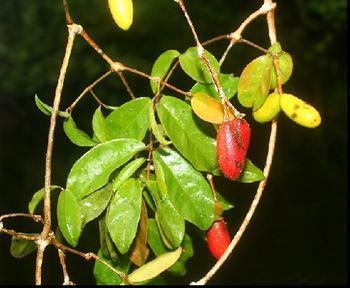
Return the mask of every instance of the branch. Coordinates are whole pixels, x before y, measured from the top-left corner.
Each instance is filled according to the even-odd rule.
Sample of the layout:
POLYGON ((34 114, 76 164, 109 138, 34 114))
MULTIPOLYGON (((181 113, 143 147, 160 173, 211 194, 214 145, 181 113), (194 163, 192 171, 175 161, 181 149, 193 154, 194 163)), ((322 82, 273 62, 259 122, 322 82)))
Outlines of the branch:
POLYGON ((60 262, 62 268, 62 272, 64 277, 64 280, 63 285, 74 285, 74 284, 70 279, 67 269, 65 259, 65 254, 62 250, 58 248, 59 249, 57 249, 60 262))
POLYGON ((68 39, 66 49, 57 84, 55 94, 52 114, 51 114, 47 148, 45 163, 45 179, 44 210, 44 226, 41 234, 41 238, 38 242, 38 247, 36 261, 36 268, 35 279, 36 285, 41 285, 41 278, 42 262, 44 254, 45 249, 48 244, 47 238, 48 239, 51 228, 51 192, 50 188, 51 184, 51 169, 52 155, 56 122, 60 104, 63 86, 68 65, 74 41, 76 34, 79 34, 82 30, 81 26, 74 24, 70 24, 72 25, 68 25, 68 39))

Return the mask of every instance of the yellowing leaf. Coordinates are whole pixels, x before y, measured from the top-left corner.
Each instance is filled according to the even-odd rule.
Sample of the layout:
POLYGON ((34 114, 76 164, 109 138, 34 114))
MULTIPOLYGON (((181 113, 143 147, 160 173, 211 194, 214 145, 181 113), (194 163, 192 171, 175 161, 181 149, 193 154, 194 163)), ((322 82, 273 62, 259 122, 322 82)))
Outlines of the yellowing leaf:
POLYGON ((137 269, 132 272, 128 277, 128 281, 132 283, 145 281, 153 278, 157 276, 164 271, 173 265, 179 258, 182 252, 182 248, 180 247, 174 251, 166 253, 165 253, 161 255, 155 259, 149 262, 137 269))
MULTIPOLYGON (((200 93, 195 93, 191 99, 191 105, 193 110, 198 117, 205 121, 216 124, 222 124, 224 117, 224 112, 222 104, 217 100, 211 97, 204 93, 198 92, 200 93)), ((229 111, 228 116, 230 120, 234 119, 233 113, 229 111)))

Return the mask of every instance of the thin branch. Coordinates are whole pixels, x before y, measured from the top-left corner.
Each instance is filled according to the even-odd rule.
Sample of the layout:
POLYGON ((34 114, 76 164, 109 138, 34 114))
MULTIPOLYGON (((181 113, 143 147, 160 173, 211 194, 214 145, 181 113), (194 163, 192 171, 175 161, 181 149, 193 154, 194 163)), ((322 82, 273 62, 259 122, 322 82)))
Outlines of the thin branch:
POLYGON ((223 34, 225 35, 220 35, 212 38, 202 43, 203 46, 206 46, 213 43, 221 40, 230 39, 230 34, 223 34))
POLYGON ((30 235, 23 233, 21 233, 11 229, 7 229, 0 226, 0 233, 6 234, 20 239, 32 241, 36 241, 40 238, 40 234, 34 235, 30 235))
POLYGON ((73 24, 68 26, 68 39, 66 49, 57 84, 54 98, 53 109, 50 120, 50 124, 48 136, 47 149, 45 163, 45 179, 44 210, 44 226, 41 234, 41 238, 42 242, 38 245, 38 249, 36 261, 36 272, 35 281, 37 285, 41 285, 41 276, 42 260, 46 246, 47 245, 46 241, 49 235, 51 228, 51 188, 50 190, 51 182, 51 169, 52 155, 56 122, 57 117, 66 73, 74 41, 76 34, 80 33, 82 29, 80 25, 73 24))
POLYGON ((91 88, 90 93, 99 105, 107 109, 112 110, 116 110, 114 109, 119 108, 117 107, 108 105, 102 102, 97 96, 91 88))
POLYGON ((27 213, 11 213, 9 214, 5 214, 1 216, 0 217, 0 222, 1 222, 5 219, 11 218, 22 217, 30 218, 34 220, 36 222, 43 222, 41 215, 35 215, 27 213))
POLYGON ((70 279, 69 274, 67 270, 65 258, 66 255, 65 254, 62 250, 58 248, 59 249, 57 249, 60 262, 62 269, 62 271, 64 279, 63 285, 74 285, 74 284, 70 279))
MULTIPOLYGON (((277 133, 277 119, 275 118, 272 122, 269 140, 268 149, 265 165, 263 173, 264 173, 265 179, 259 183, 259 185, 253 201, 239 229, 236 233, 230 244, 223 255, 221 257, 209 271, 206 275, 199 280, 190 284, 193 285, 204 285, 211 279, 224 263, 231 254, 241 238, 252 218, 260 200, 268 179, 273 159, 275 148, 277 133)), ((276 33, 274 19, 272 9, 267 14, 267 20, 271 44, 276 43, 276 33)), ((276 4, 271 1, 273 0, 264 0, 264 5, 263 5, 276 8, 276 4)), ((279 86, 281 86, 281 79, 282 78, 278 77, 279 86)), ((278 60, 277 63, 278 66, 278 60)))
POLYGON ((131 88, 126 79, 122 73, 121 71, 117 71, 117 73, 126 89, 129 95, 132 99, 136 99, 136 98, 131 88))
POLYGON ((265 53, 268 53, 268 50, 248 40, 242 38, 238 40, 238 42, 246 44, 255 48, 265 53))

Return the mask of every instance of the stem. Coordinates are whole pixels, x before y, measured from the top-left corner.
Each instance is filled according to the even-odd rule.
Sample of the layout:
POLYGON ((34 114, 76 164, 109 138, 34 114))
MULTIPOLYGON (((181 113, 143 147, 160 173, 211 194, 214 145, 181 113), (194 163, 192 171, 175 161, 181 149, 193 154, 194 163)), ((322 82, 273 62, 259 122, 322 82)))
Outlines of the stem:
POLYGON ((51 198, 50 200, 51 192, 50 188, 51 184, 51 169, 52 155, 56 122, 60 104, 63 86, 68 65, 74 41, 76 34, 80 33, 82 29, 80 25, 73 24, 68 26, 68 40, 64 57, 59 76, 54 98, 53 109, 50 120, 50 124, 48 136, 48 140, 46 156, 45 163, 45 179, 44 210, 44 226, 42 231, 41 236, 42 243, 38 247, 36 262, 36 274, 35 278, 36 285, 41 285, 41 270, 43 257, 45 249, 47 244, 46 241, 49 235, 51 228, 51 198))
POLYGON ((62 272, 64 277, 64 280, 63 285, 73 285, 75 284, 71 281, 67 270, 65 258, 66 255, 65 254, 62 250, 58 248, 59 249, 57 249, 60 262, 62 268, 62 272))

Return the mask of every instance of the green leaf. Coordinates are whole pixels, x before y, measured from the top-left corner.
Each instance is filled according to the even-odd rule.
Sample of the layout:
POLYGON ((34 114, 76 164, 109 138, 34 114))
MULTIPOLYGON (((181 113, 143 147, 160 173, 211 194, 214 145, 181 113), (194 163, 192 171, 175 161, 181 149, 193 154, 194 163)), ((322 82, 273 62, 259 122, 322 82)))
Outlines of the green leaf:
POLYGON ((108 115, 105 120, 109 131, 109 139, 124 138, 132 138, 137 140, 141 140, 144 138, 149 127, 149 111, 148 109, 151 98, 142 97, 130 101, 125 103, 115 110, 108 115))
POLYGON ((84 226, 89 222, 93 220, 99 216, 106 208, 110 200, 113 193, 112 185, 108 183, 105 187, 90 194, 81 200, 79 202, 80 207, 81 211, 82 222, 82 226, 84 226))
POLYGON ((111 139, 109 134, 109 130, 107 126, 106 121, 103 114, 101 110, 101 106, 99 106, 96 110, 93 116, 92 123, 93 130, 94 134, 100 142, 106 142, 111 139))
POLYGON ((174 264, 179 258, 182 252, 182 248, 180 247, 174 251, 162 254, 155 259, 147 263, 139 268, 135 270, 130 274, 128 276, 129 281, 133 283, 145 281, 149 279, 151 279, 157 276, 174 264))
MULTIPOLYGON (((46 115, 51 115, 53 108, 50 106, 41 101, 37 94, 35 94, 35 103, 37 107, 40 111, 46 115)), ((58 116, 60 116, 66 118, 70 117, 70 114, 66 112, 62 111, 58 111, 58 116)))
MULTIPOLYGON (((39 204, 44 198, 45 188, 41 188, 41 189, 34 193, 28 205, 28 210, 30 214, 34 214, 35 210, 39 204)), ((60 186, 52 185, 50 187, 51 192, 55 190, 55 189, 59 189, 64 190, 60 186)))
MULTIPOLYGON (((179 58, 180 64, 184 72, 197 82, 206 83, 212 83, 212 78, 207 67, 200 58, 198 54, 198 50, 197 47, 189 47, 179 58)), ((209 61, 212 68, 216 73, 218 76, 220 72, 220 66, 218 62, 214 56, 210 52, 204 51, 206 56, 209 61)))
MULTIPOLYGON (((168 269, 168 271, 176 275, 183 276, 186 272, 185 262, 193 256, 193 247, 191 238, 186 234, 185 234, 182 242, 183 252, 177 262, 168 269)), ((157 226, 155 219, 148 219, 148 242, 154 254, 158 256, 169 251, 167 249, 164 245, 162 241, 161 235, 157 226)))
POLYGON ((165 145, 170 145, 171 143, 171 141, 166 140, 163 136, 163 134, 162 134, 158 124, 157 124, 154 112, 154 109, 153 102, 151 102, 149 108, 149 112, 150 124, 152 132, 155 137, 159 142, 160 144, 165 145))
POLYGON ((67 242, 74 247, 78 244, 78 241, 82 231, 81 213, 79 204, 76 198, 73 193, 69 190, 63 190, 60 194, 58 199, 57 208, 57 216, 59 228, 67 242))
POLYGON ((271 73, 273 68, 273 64, 272 59, 269 55, 264 55, 255 59, 248 64, 244 69, 240 77, 238 85, 238 99, 241 105, 248 108, 253 107, 253 110, 256 110, 262 106, 267 98, 271 83, 271 73))
POLYGON ((130 178, 124 182, 116 193, 112 200, 107 213, 106 221, 109 233, 113 241, 120 252, 120 253, 125 254, 128 250, 135 236, 140 218, 141 209, 142 191, 140 181, 132 178, 130 178))
POLYGON ((272 44, 268 50, 271 53, 278 54, 282 52, 282 48, 279 42, 274 42, 276 43, 272 44))
MULTIPOLYGON (((173 62, 180 54, 178 51, 174 50, 167 50, 160 55, 155 62, 152 68, 151 75, 153 77, 157 77, 163 80, 167 74, 170 69, 171 65, 173 62)), ((153 93, 156 93, 158 89, 158 83, 155 81, 151 80, 150 83, 153 93)))
POLYGON ((240 177, 237 181, 239 181, 245 183, 250 183, 260 181, 264 179, 265 178, 262 170, 261 170, 257 167, 248 159, 246 159, 245 166, 245 167, 240 177))
MULTIPOLYGON (((236 94, 238 85, 239 77, 234 77, 233 74, 222 74, 222 73, 219 75, 219 79, 225 95, 228 99, 230 99, 236 94)), ((215 88, 215 87, 214 83, 210 84, 201 83, 197 82, 191 89, 190 91, 192 94, 199 93, 199 92, 204 93, 218 100, 221 100, 219 95, 215 88)))
POLYGON ((78 146, 84 147, 88 147, 95 146, 97 143, 88 135, 83 131, 78 128, 72 117, 68 117, 64 122, 63 125, 64 131, 66 135, 70 140, 73 143, 78 146))
POLYGON ((105 217, 103 217, 97 222, 99 223, 100 243, 100 247, 101 251, 106 257, 111 259, 114 262, 118 261, 120 258, 116 249, 109 235, 109 234, 106 223, 105 217))
MULTIPOLYGON (((99 261, 95 260, 95 262, 93 272, 95 278, 98 285, 118 285, 122 284, 122 279, 115 272, 105 265, 99 261)), ((126 274, 129 271, 131 262, 125 257, 119 261, 117 262, 112 261, 112 260, 104 255, 100 249, 97 254, 101 259, 105 261, 118 271, 122 272, 126 274)))
POLYGON ((156 215, 159 224, 166 238, 173 249, 179 247, 183 239, 185 231, 185 222, 183 217, 179 213, 170 200, 171 199, 163 199, 157 204, 156 215))
POLYGON ((78 160, 75 163, 71 169, 67 181, 67 189, 73 192, 77 199, 80 199, 105 185, 107 182, 111 173, 116 169, 131 159, 136 153, 145 149, 144 143, 131 139, 117 139, 97 145, 86 153, 78 160))
POLYGON ((146 158, 142 157, 132 161, 127 164, 123 168, 119 173, 117 177, 114 179, 112 183, 113 187, 113 191, 117 191, 123 182, 124 182, 132 176, 143 164, 146 160, 146 158))
POLYGON ((173 97, 167 96, 163 96, 157 106, 158 115, 163 126, 167 134, 177 149, 197 170, 209 172, 214 175, 218 175, 219 171, 216 153, 216 132, 213 126, 209 123, 199 120, 197 116, 193 113, 191 106, 183 101, 173 97))
POLYGON ((153 152, 153 159, 159 162, 163 169, 168 189, 168 194, 171 201, 174 205, 176 209, 185 219, 198 227, 202 230, 207 230, 213 222, 214 218, 215 205, 210 186, 202 174, 197 171, 184 159, 175 151, 169 148, 163 148, 153 152))
MULTIPOLYGON (((281 83, 283 84, 287 82, 292 74, 293 68, 293 61, 291 55, 284 51, 279 54, 278 58, 279 62, 279 67, 281 75, 281 83)), ((272 69, 271 80, 271 89, 275 89, 278 85, 277 80, 277 74, 275 68, 272 69)))
MULTIPOLYGON (((12 256, 18 259, 20 259, 25 257, 29 255, 35 251, 37 247, 34 241, 26 240, 18 238, 14 236, 12 236, 11 241, 10 252, 12 256)), ((33 236, 36 234, 27 234, 33 236)))
POLYGON ((219 193, 216 190, 215 194, 216 192, 216 197, 219 202, 220 202, 221 206, 221 207, 224 211, 234 208, 234 205, 232 204, 227 200, 219 193))

